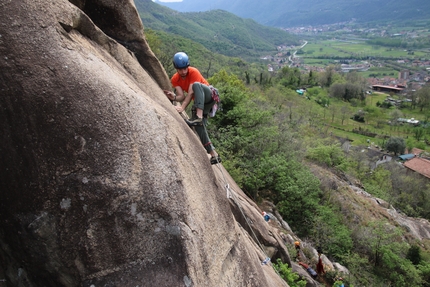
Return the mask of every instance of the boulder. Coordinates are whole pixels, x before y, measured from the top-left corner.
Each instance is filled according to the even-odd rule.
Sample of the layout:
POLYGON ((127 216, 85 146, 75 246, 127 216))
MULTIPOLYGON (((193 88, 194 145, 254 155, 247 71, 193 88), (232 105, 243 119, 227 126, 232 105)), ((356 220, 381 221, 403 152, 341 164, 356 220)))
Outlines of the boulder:
POLYGON ((348 269, 340 264, 336 262, 334 262, 333 265, 336 271, 340 272, 338 273, 348 274, 350 273, 348 269))

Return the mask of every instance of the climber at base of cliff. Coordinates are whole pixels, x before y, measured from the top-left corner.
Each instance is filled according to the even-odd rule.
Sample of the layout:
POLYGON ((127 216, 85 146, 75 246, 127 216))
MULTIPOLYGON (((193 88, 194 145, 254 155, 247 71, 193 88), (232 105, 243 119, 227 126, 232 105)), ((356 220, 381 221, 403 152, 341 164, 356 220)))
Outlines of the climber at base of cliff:
POLYGON ((314 269, 312 269, 309 265, 302 262, 299 262, 298 264, 304 267, 307 271, 314 279, 318 277, 318 275, 314 269))
POLYGON ((266 222, 270 222, 270 215, 269 215, 265 212, 263 211, 262 213, 263 217, 266 222))
POLYGON ((165 95, 172 101, 177 101, 181 102, 181 106, 175 106, 176 110, 180 113, 184 111, 192 100, 194 100, 193 109, 193 115, 191 119, 186 121, 188 125, 194 127, 207 153, 211 155, 210 162, 212 164, 216 164, 221 162, 221 158, 216 151, 209 138, 206 127, 208 119, 207 118, 209 113, 216 102, 212 99, 212 92, 208 82, 201 74, 198 69, 190 66, 188 55, 182 52, 177 52, 173 58, 173 64, 177 72, 172 76, 171 81, 173 88, 176 90, 176 94, 171 91, 164 90, 165 95))

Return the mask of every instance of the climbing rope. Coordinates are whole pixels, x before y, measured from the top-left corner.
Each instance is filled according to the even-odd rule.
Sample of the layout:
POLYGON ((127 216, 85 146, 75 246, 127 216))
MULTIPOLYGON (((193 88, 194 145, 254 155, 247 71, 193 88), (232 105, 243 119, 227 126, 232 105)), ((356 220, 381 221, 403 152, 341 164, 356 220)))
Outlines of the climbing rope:
MULTIPOLYGON (((224 173, 222 169, 218 164, 220 163, 218 157, 215 157, 217 162, 217 166, 221 172, 227 193, 226 194, 227 198, 232 198, 241 213, 253 235, 258 245, 263 252, 266 257, 265 258, 262 262, 261 264, 263 265, 267 265, 270 261, 270 257, 268 257, 263 248, 251 225, 247 216, 245 216, 244 212, 236 197, 235 193, 233 193, 227 181, 224 173)), ((203 126, 207 134, 207 132, 206 126, 204 123, 203 126)))
MULTIPOLYGON (((254 235, 255 240, 265 256, 265 258, 261 263, 261 265, 268 265, 271 259, 270 258, 266 253, 254 231, 254 230, 251 225, 247 216, 245 215, 243 210, 237 199, 236 195, 236 191, 232 192, 232 190, 229 185, 227 181, 223 171, 221 167, 217 165, 217 166, 221 172, 225 185, 225 186, 227 193, 227 198, 232 198, 235 203, 238 207, 250 230, 251 230, 253 237, 254 235)), ((272 267, 275 271, 281 278, 282 280, 282 277, 276 268, 275 269, 272 263, 272 267)))
MULTIPOLYGON (((230 186, 227 181, 223 171, 221 167, 217 165, 217 166, 221 172, 225 185, 225 186, 227 193, 227 198, 231 198, 239 209, 249 228, 250 229, 255 240, 265 256, 265 258, 261 263, 261 265, 268 265, 271 260, 269 256, 268 256, 259 240, 254 231, 248 218, 245 214, 242 208, 237 199, 236 195, 236 191, 231 189, 230 186)), ((283 280, 282 277, 276 268, 275 268, 272 263, 272 267, 281 279, 283 280)))
MULTIPOLYGON (((237 199, 235 194, 231 192, 231 190, 226 178, 222 169, 218 164, 220 163, 218 159, 218 157, 216 157, 217 162, 217 166, 221 172, 225 185, 225 186, 227 193, 227 198, 232 198, 235 203, 238 207, 241 213, 252 233, 256 241, 263 252, 267 258, 261 263, 266 262, 263 264, 267 264, 270 259, 265 252, 254 231, 250 223, 248 218, 244 213, 242 208, 237 199), (268 262, 266 260, 269 258, 268 262)), ((203 125, 206 132, 207 133, 206 127, 207 126, 203 125)))

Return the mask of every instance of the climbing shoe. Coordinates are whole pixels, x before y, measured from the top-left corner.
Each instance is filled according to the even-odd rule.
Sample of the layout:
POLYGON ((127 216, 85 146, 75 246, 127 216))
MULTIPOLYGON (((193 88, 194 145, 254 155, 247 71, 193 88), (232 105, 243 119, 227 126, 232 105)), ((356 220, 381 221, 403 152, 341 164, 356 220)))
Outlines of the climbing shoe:
POLYGON ((203 125, 203 119, 201 118, 194 118, 196 119, 185 120, 188 125, 191 126, 198 126, 203 125))
POLYGON ((217 164, 222 162, 222 161, 219 155, 217 156, 213 156, 210 158, 210 162, 212 165, 217 164))

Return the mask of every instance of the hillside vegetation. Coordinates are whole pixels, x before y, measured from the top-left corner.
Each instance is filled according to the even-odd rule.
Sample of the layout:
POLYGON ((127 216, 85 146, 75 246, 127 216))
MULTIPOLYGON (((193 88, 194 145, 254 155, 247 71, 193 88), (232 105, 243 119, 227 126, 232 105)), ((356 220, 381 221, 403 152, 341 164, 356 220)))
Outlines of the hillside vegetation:
MULTIPOLYGON (((324 125, 325 120, 317 110, 314 102, 299 96, 291 89, 282 87, 282 83, 288 82, 291 74, 285 73, 272 82, 271 86, 246 85, 234 75, 220 71, 208 80, 220 89, 222 97, 222 110, 210 121, 209 132, 223 160, 223 164, 243 190, 258 203, 265 199, 271 201, 296 234, 317 246, 321 246, 328 257, 346 266, 352 273, 346 286, 427 286, 430 278, 430 243, 427 239, 421 242, 406 236, 408 230, 390 225, 383 215, 372 211, 366 202, 348 202, 348 191, 326 176, 315 173, 314 163, 340 177, 355 178, 366 191, 387 202, 411 216, 430 218, 430 190, 427 184, 428 180, 415 174, 408 174, 394 162, 372 169, 377 158, 365 155, 366 146, 344 147, 330 132, 332 128, 324 125)), ((329 280, 333 280, 333 274, 327 274, 329 280)), ((327 120, 333 116, 327 114, 327 120)))
POLYGON ((275 52, 278 45, 293 45, 299 43, 298 38, 282 30, 261 25, 250 19, 243 19, 225 11, 220 10, 216 10, 200 13, 180 13, 155 3, 150 0, 136 0, 135 2, 145 27, 155 30, 159 30, 189 39, 201 44, 211 51, 234 57, 240 57, 245 59, 256 58, 266 53, 275 52))

